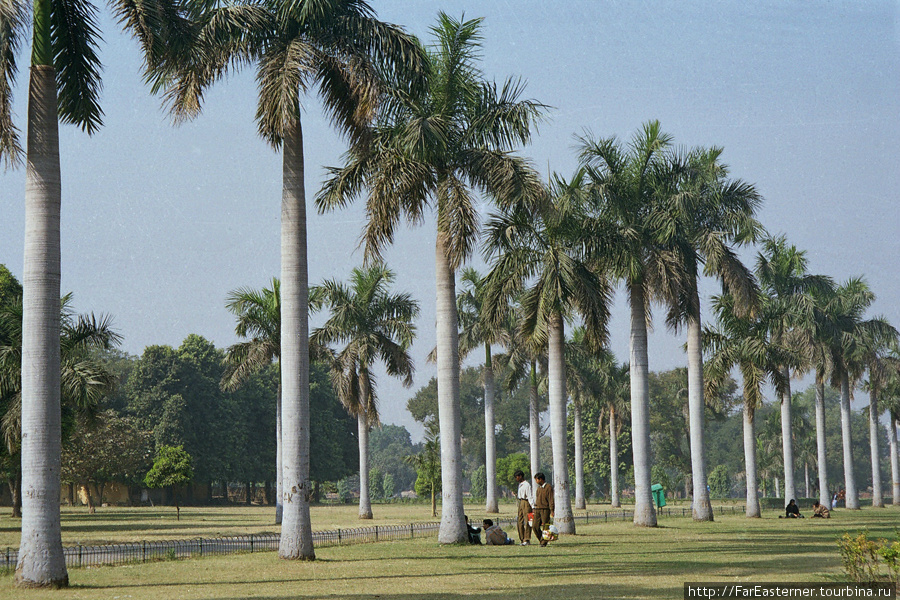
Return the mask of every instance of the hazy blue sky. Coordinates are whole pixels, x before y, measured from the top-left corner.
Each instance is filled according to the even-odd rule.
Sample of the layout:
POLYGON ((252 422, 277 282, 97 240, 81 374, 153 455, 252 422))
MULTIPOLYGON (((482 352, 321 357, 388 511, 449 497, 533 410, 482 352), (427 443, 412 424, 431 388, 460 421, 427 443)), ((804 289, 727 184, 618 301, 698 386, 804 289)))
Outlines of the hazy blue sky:
MULTIPOLYGON (((766 200, 760 218, 772 233, 783 233, 808 254, 811 271, 843 279, 863 274, 879 297, 873 310, 900 325, 900 294, 896 262, 900 245, 898 142, 900 138, 900 28, 897 2, 755 2, 461 1, 372 1, 381 19, 399 24, 425 39, 439 9, 455 16, 484 17, 484 72, 492 79, 520 76, 528 82, 527 95, 555 107, 531 146, 522 150, 545 175, 549 169, 568 174, 574 169, 573 136, 584 131, 628 139, 645 121, 657 118, 680 146, 721 145, 733 176, 755 183, 766 200)), ((263 287, 279 272, 280 157, 257 138, 254 121, 256 88, 251 71, 232 78, 208 94, 203 116, 176 129, 143 84, 137 46, 103 13, 105 128, 91 138, 72 127, 61 127, 63 194, 63 291, 73 291, 76 310, 112 313, 128 353, 139 354, 149 344, 178 345, 188 333, 199 333, 223 348, 235 342, 233 320, 223 307, 227 292, 241 286, 263 287)), ((402 232, 386 258, 398 275, 397 288, 411 291, 423 306, 414 354, 419 368, 414 390, 435 374, 423 358, 434 345, 433 220, 424 227, 402 232)), ((311 217, 309 227, 310 283, 333 277, 344 279, 362 260, 357 244, 363 221, 360 206, 346 211, 311 217)), ((24 228, 24 172, 0 173, 0 260, 21 277, 24 228)), ((304 124, 308 198, 319 189, 324 166, 337 164, 346 146, 324 121, 315 96, 306 99, 304 124)), ((651 338, 651 370, 683 366, 682 339, 666 331, 661 320, 651 338)), ((380 378, 382 420, 411 426, 405 403, 411 392, 380 378)), ((612 347, 621 361, 628 358, 628 315, 619 293, 612 323, 612 347)), ((24 128, 26 80, 21 73, 15 99, 17 123, 24 128)))

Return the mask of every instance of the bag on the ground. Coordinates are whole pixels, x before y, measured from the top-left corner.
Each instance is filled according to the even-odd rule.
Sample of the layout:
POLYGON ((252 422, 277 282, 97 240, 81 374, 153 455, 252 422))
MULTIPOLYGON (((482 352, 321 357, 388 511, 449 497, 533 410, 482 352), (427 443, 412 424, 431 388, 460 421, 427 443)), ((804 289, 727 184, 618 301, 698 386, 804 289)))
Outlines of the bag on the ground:
POLYGON ((549 525, 545 525, 542 532, 542 539, 546 541, 554 541, 558 540, 559 536, 559 530, 555 525, 551 524, 549 525))
POLYGON ((533 526, 534 514, 532 511, 527 514, 527 518, 528 526, 531 527, 533 526))

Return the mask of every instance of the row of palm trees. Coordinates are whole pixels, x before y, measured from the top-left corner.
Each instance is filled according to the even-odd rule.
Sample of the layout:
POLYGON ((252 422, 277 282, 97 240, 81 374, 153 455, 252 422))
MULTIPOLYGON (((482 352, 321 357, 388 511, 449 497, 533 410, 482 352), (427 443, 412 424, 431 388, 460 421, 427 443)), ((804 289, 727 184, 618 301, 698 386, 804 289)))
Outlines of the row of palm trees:
MULTIPOLYGON (((476 196, 485 196, 499 207, 487 226, 485 253, 492 262, 481 317, 491 331, 509 319, 505 307, 517 297, 524 317, 518 330, 529 340, 526 363, 535 382, 537 348, 546 347, 558 523, 563 531, 573 531, 565 456, 565 322, 580 318, 588 344, 598 350, 606 339, 609 297, 615 282, 623 282, 631 304, 631 414, 635 463, 636 525, 653 526, 657 521, 650 498, 647 332, 650 303, 657 300, 669 308, 668 323, 688 330, 694 518, 711 519, 703 462, 701 322, 697 283, 702 273, 720 277, 738 318, 755 313, 756 284, 736 256, 735 248, 758 239, 761 229, 753 215, 761 200, 752 185, 729 179, 718 148, 676 152, 656 122, 647 124, 627 146, 615 139, 580 138, 580 168, 569 180, 555 175, 548 186, 514 149, 527 143, 547 108, 524 97, 524 85, 512 78, 499 85, 486 79, 479 68, 480 22, 440 15, 427 47, 398 27, 380 22, 363 0, 241 0, 229 3, 155 0, 139 3, 113 3, 118 19, 141 44, 152 91, 163 95, 176 121, 198 116, 206 90, 235 69, 255 66, 259 88, 257 119, 260 135, 283 154, 280 304, 282 530, 279 557, 314 559, 309 511, 309 302, 301 97, 316 87, 332 120, 351 144, 343 165, 333 169, 314 202, 320 211, 337 209, 363 196, 368 220, 363 236, 366 260, 378 259, 402 220, 422 224, 429 207, 436 213, 437 362, 443 506, 439 542, 464 543, 466 531, 462 506, 459 389, 459 322, 455 289, 455 273, 475 252, 480 240, 476 196)), ((100 125, 96 14, 89 1, 35 0, 33 12, 33 45, 28 118, 23 376, 23 535, 15 581, 21 585, 67 585, 59 534, 59 392, 59 183, 58 118, 78 124, 90 133, 100 125)), ((27 9, 21 0, 3 0, 0 9, 0 147, 4 159, 15 162, 22 154, 9 112, 9 89, 15 70, 15 53, 27 33, 27 9)), ((361 349, 347 350, 334 358, 342 367, 339 388, 358 401, 359 423, 371 423, 371 382, 361 349)), ((322 343, 348 341, 340 333, 321 333, 322 343)), ((408 377, 402 365, 387 363, 399 376, 408 377)), ((324 291, 317 303, 332 302, 324 291)))

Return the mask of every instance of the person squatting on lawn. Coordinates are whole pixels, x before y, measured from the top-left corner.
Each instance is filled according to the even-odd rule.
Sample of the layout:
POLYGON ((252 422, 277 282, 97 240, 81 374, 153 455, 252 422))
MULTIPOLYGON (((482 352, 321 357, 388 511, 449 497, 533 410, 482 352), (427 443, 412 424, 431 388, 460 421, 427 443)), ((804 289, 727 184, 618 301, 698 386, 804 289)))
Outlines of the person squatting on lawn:
POLYGON ((523 470, 517 470, 514 474, 515 479, 518 484, 517 497, 517 504, 518 508, 517 517, 517 529, 519 538, 521 545, 529 545, 532 531, 528 516, 532 511, 534 504, 534 497, 531 484, 526 479, 523 470))
POLYGON ((816 501, 813 506, 813 518, 830 518, 830 512, 827 506, 823 505, 818 501, 816 501))
POLYGON ((547 546, 547 541, 542 534, 545 525, 549 525, 550 520, 554 514, 555 508, 553 487, 546 482, 545 476, 541 471, 533 476, 537 486, 534 493, 534 506, 533 513, 534 515, 532 528, 536 533, 542 547, 547 546))
POLYGON ((510 545, 514 543, 503 530, 499 525, 495 525, 491 519, 483 519, 483 528, 485 532, 485 541, 486 545, 510 545))

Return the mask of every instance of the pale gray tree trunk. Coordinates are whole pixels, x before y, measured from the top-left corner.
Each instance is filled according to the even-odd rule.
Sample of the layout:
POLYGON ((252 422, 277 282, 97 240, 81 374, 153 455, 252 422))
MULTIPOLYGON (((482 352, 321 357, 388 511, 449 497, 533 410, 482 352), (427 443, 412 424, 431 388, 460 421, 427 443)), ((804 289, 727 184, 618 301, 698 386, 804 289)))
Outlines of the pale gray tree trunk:
MULTIPOLYGON (((710 500, 706 469, 704 436, 705 428, 705 414, 701 330, 701 324, 699 318, 688 317, 687 325, 688 393, 689 415, 689 427, 691 458, 691 473, 693 493, 692 502, 692 516, 695 521, 714 521, 710 500)), ((694 289, 695 299, 699 307, 698 291, 694 289)))
POLYGON ((310 469, 308 311, 308 275, 304 178, 303 136, 300 120, 296 117, 288 125, 283 144, 283 191, 281 225, 281 354, 283 441, 283 517, 279 549, 280 558, 311 560, 315 558, 309 508, 311 493, 310 469))
POLYGON ((368 436, 369 428, 367 420, 367 414, 364 407, 361 407, 357 415, 358 427, 359 461, 360 494, 359 503, 359 519, 373 519, 373 514, 371 504, 369 488, 368 447, 368 436))
POLYGON ((569 493, 567 450, 567 428, 564 343, 564 324, 560 314, 554 313, 549 317, 548 328, 548 390, 552 449, 553 453, 553 471, 555 508, 554 523, 561 533, 575 534, 575 526, 569 493))
POLYGON ((446 233, 438 231, 436 245, 436 315, 438 406, 441 453, 442 508, 438 541, 442 544, 466 543, 468 538, 464 517, 462 489, 461 439, 461 415, 459 400, 458 318, 455 300, 455 278, 449 259, 450 244, 446 233))
POLYGON ((852 460, 851 419, 849 377, 845 369, 841 371, 841 417, 843 452, 843 463, 844 469, 846 508, 851 509, 859 509, 859 502, 852 460))
POLYGON ((805 486, 805 497, 807 498, 811 497, 810 494, 810 485, 809 466, 808 462, 804 462, 805 486))
POLYGON ((283 442, 282 437, 282 396, 280 374, 280 367, 279 370, 279 381, 276 399, 276 512, 275 523, 279 525, 282 523, 283 515, 283 473, 282 446, 283 442))
POLYGON ((577 402, 573 402, 573 422, 574 446, 575 474, 576 482, 575 505, 575 509, 586 509, 586 503, 584 489, 583 450, 581 405, 577 402))
POLYGON ((634 525, 652 527, 657 526, 657 517, 651 496, 649 410, 647 327, 643 283, 630 285, 631 328, 630 339, 630 368, 633 460, 635 483, 635 500, 634 525))
POLYGON ((794 475, 793 445, 792 442, 792 417, 791 402, 790 377, 789 369, 785 367, 781 371, 787 382, 786 392, 781 396, 781 422, 782 436, 783 456, 785 480, 784 486, 785 498, 786 503, 791 499, 796 499, 796 491, 794 475))
POLYGON ((873 498, 872 503, 873 507, 883 507, 883 497, 881 477, 879 449, 879 415, 877 391, 873 389, 870 393, 869 427, 870 437, 870 455, 872 472, 873 492, 873 498))
MULTIPOLYGON (((540 464, 539 448, 540 438, 540 428, 538 404, 539 398, 537 382, 537 375, 535 363, 532 360, 530 373, 529 402, 529 440, 530 454, 531 476, 533 479, 534 474, 541 471, 540 464)), ((532 478, 531 481, 532 489, 534 489, 534 483, 532 478)))
POLYGON ((822 505, 830 507, 830 501, 831 497, 829 492, 827 480, 826 443, 825 429, 824 382, 817 379, 816 384, 815 399, 816 423, 818 475, 819 477, 819 500, 822 505))
POLYGON ((490 345, 485 343, 484 388, 485 432, 485 453, 486 459, 485 463, 486 477, 486 500, 485 511, 490 514, 499 512, 498 501, 498 490, 496 474, 496 452, 494 406, 495 394, 495 384, 490 345))
POLYGON ((889 413, 890 421, 889 433, 890 444, 892 480, 892 501, 893 505, 900 505, 900 453, 898 453, 897 422, 893 413, 889 413))
POLYGON ((754 416, 745 402, 743 412, 743 434, 745 461, 746 499, 746 508, 745 513, 747 517, 756 518, 761 517, 758 493, 756 450, 756 445, 754 416))
POLYGON ((609 422, 610 448, 610 483, 611 505, 614 508, 621 507, 619 495, 619 480, 618 451, 616 431, 616 413, 615 408, 612 404, 610 407, 609 422))
POLYGON ((774 480, 775 496, 776 498, 781 497, 781 495, 779 485, 779 481, 778 477, 775 477, 774 480))
POLYGON ((21 540, 15 574, 16 585, 23 587, 68 587, 68 577, 61 539, 60 509, 61 479, 60 286, 61 271, 60 242, 61 187, 55 71, 52 66, 32 66, 30 72, 27 135, 27 172, 25 198, 26 222, 24 259, 21 385, 21 423, 22 509, 21 540))

